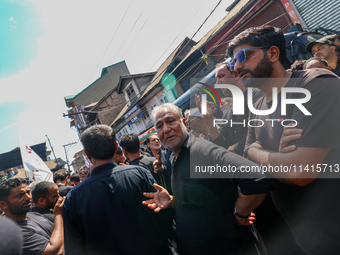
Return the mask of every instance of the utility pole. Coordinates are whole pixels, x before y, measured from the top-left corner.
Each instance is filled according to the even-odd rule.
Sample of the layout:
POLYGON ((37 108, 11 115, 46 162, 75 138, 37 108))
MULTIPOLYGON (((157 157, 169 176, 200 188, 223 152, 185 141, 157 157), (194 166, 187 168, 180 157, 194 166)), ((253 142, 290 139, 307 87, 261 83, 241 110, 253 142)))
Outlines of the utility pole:
POLYGON ((54 155, 54 159, 56 159, 56 157, 52 146, 50 140, 47 135, 45 135, 47 138, 53 154, 54 155))
POLYGON ((77 143, 78 142, 74 142, 72 143, 68 143, 70 144, 63 145, 65 153, 67 164, 68 170, 70 173, 70 168, 67 154, 66 147, 69 146, 70 146, 77 143))

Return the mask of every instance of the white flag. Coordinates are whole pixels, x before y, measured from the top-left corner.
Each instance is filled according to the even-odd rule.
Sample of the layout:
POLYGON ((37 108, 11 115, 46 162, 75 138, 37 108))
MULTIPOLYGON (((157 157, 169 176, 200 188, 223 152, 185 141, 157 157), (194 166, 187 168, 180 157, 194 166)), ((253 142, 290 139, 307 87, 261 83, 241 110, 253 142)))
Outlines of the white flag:
POLYGON ((19 138, 21 155, 24 168, 28 175, 31 182, 36 181, 48 181, 53 182, 53 174, 46 164, 43 161, 28 145, 24 143, 19 134, 18 133, 19 138))

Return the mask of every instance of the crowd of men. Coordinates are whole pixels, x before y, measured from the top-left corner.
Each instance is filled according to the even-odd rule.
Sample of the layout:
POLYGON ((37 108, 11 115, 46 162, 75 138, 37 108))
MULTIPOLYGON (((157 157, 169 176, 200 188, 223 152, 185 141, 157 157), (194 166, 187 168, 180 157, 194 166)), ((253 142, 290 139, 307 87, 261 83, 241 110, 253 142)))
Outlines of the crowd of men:
POLYGON ((339 148, 340 107, 339 54, 339 36, 328 36, 308 44, 305 50, 313 53, 313 58, 295 63, 289 71, 284 68, 286 53, 284 36, 281 29, 265 26, 248 29, 239 34, 229 43, 226 60, 216 67, 216 88, 220 88, 226 96, 221 106, 207 101, 206 108, 200 95, 195 96, 196 107, 184 112, 174 104, 166 103, 153 109, 152 118, 156 132, 148 136, 142 146, 136 134, 125 134, 117 142, 114 130, 107 125, 95 125, 85 130, 80 137, 85 153, 91 164, 90 171, 85 169, 71 175, 65 170, 59 170, 54 175, 54 183, 45 181, 29 186, 25 179, 13 178, 0 183, 0 206, 5 216, 18 224, 0 218, 1 231, 6 231, 8 239, 17 244, 5 248, 0 240, 0 254, 153 254, 208 255, 212 254, 277 255, 283 254, 334 255, 340 250, 340 224, 337 218, 340 213, 339 148), (245 99, 243 114, 235 114, 236 100, 235 91, 241 91, 245 99), (228 169, 215 176, 206 169, 228 169), (246 168, 259 171, 241 171, 246 168))

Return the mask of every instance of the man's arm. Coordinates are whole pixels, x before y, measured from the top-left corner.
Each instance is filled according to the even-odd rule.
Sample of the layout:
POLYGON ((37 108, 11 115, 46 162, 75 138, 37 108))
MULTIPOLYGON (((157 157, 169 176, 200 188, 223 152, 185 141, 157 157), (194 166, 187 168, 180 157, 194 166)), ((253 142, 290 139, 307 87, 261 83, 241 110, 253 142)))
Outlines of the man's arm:
POLYGON ((48 244, 47 245, 45 249, 42 253, 42 255, 54 255, 58 254, 62 255, 64 250, 64 231, 62 214, 62 210, 64 202, 65 197, 60 197, 57 202, 54 208, 54 213, 55 217, 54 222, 54 226, 52 234, 48 244))
POLYGON ((316 169, 317 164, 322 164, 330 148, 297 147, 294 151, 288 153, 276 152, 271 152, 262 150, 255 147, 248 148, 248 158, 258 164, 264 166, 287 166, 292 170, 287 172, 284 171, 270 172, 271 176, 280 180, 286 182, 300 186, 304 186, 314 181, 318 174, 318 171, 300 171, 300 169, 304 169, 307 167, 316 169))
POLYGON ((244 216, 250 216, 247 218, 240 218, 236 213, 235 216, 237 221, 239 225, 252 225, 254 220, 255 220, 255 214, 252 214, 252 211, 258 207, 263 201, 267 193, 258 194, 250 195, 243 195, 241 192, 235 204, 235 208, 238 214, 244 216))

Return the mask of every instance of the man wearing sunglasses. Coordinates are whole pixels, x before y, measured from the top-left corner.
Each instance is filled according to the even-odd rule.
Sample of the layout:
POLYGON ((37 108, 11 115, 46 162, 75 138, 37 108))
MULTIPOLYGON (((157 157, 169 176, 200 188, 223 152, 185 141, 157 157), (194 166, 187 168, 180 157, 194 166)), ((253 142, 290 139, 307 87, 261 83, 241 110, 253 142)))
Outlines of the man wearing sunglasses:
MULTIPOLYGON (((334 177, 328 167, 339 167, 340 139, 339 135, 340 117, 340 102, 338 98, 340 91, 340 80, 331 72, 324 69, 311 69, 291 73, 286 71, 283 65, 286 57, 286 52, 284 36, 280 29, 267 26, 247 29, 234 38, 228 46, 228 54, 234 57, 231 65, 246 87, 258 87, 265 95, 254 104, 254 109, 265 110, 271 109, 277 96, 277 106, 273 113, 266 115, 257 115, 250 113, 249 119, 255 119, 264 124, 249 126, 244 156, 253 161, 265 167, 286 167, 286 170, 271 171, 268 175, 274 178, 273 183, 275 190, 270 193, 278 209, 288 224, 293 233, 296 242, 301 250, 301 254, 336 254, 340 248, 339 240, 340 236, 340 224, 336 219, 340 213, 340 182, 338 178, 327 179, 324 177, 334 177), (287 104, 286 114, 282 114, 280 93, 283 87, 292 92, 294 88, 306 88, 311 94, 311 99, 302 105, 312 114, 307 116, 294 104, 287 104), (279 152, 280 140, 283 130, 285 119, 295 120, 303 131, 301 138, 290 143, 297 148, 289 153, 279 152), (324 171, 312 171, 312 168, 326 164, 328 168, 324 171), (273 94, 274 88, 277 88, 277 94, 273 94), (297 169, 289 172, 289 167, 297 169), (265 121, 269 119, 274 121, 265 121)), ((286 95, 290 99, 305 98, 303 93, 291 92, 286 95)), ((281 251, 289 248, 282 242, 281 251)), ((292 254, 288 250, 285 254, 292 254)))

